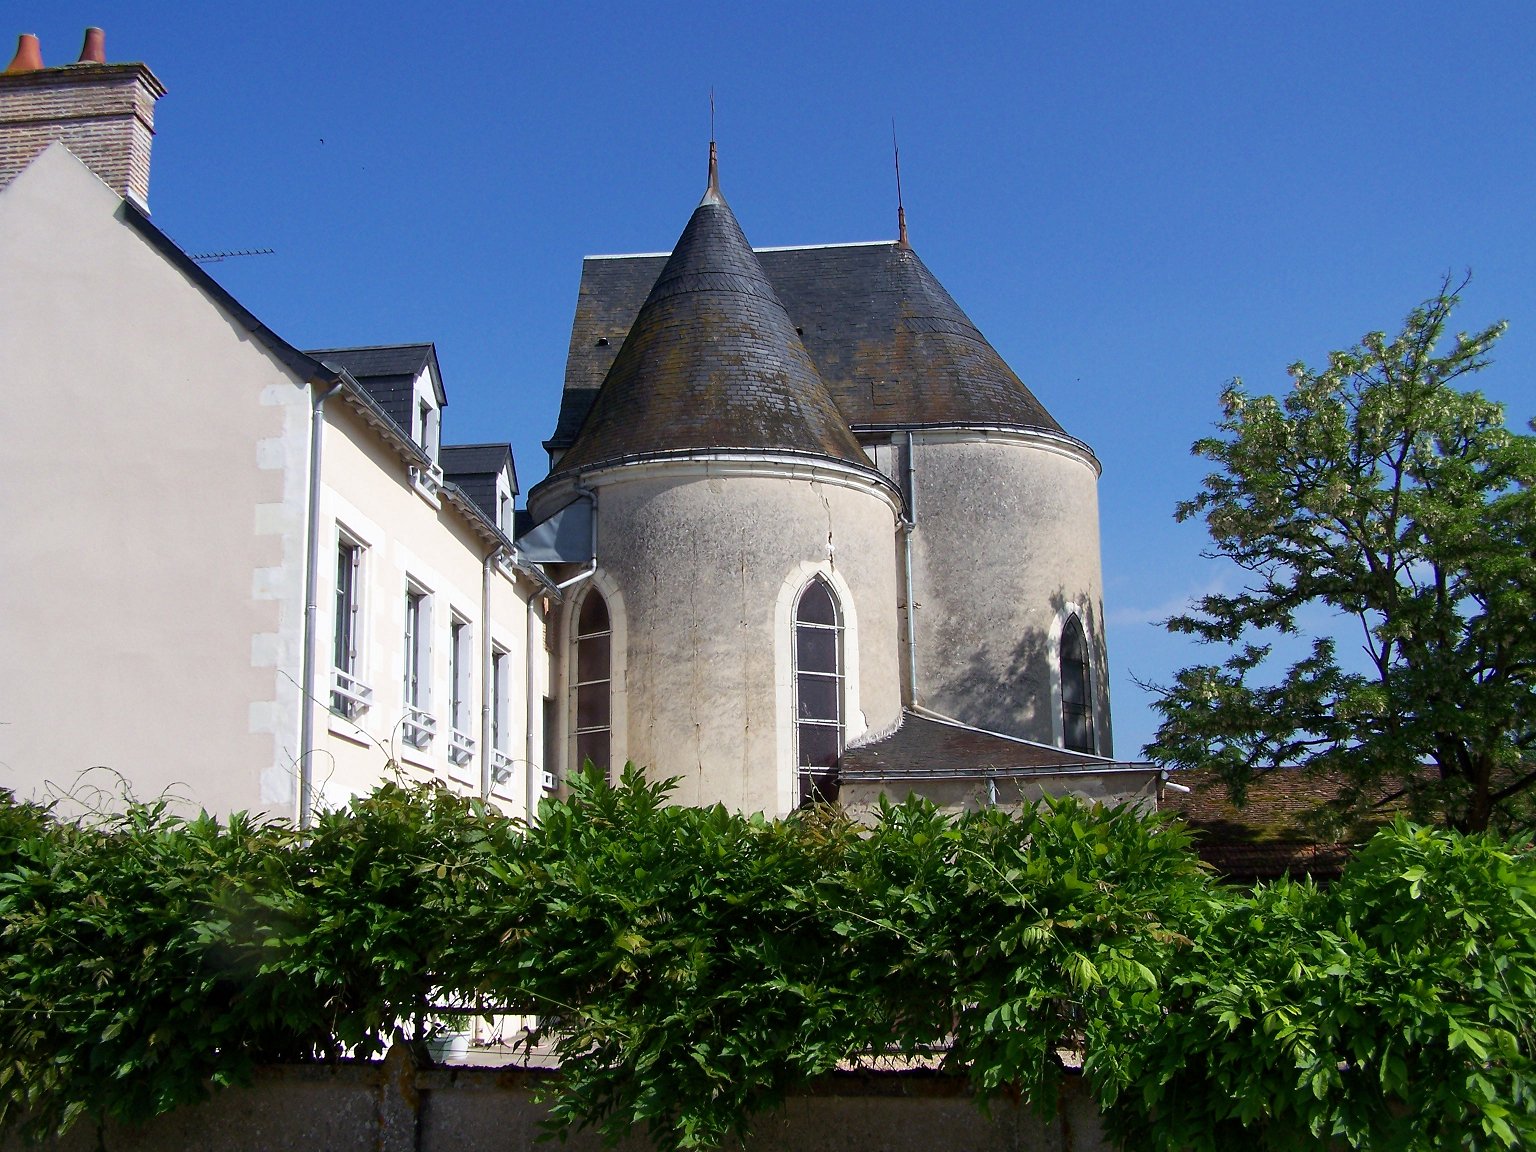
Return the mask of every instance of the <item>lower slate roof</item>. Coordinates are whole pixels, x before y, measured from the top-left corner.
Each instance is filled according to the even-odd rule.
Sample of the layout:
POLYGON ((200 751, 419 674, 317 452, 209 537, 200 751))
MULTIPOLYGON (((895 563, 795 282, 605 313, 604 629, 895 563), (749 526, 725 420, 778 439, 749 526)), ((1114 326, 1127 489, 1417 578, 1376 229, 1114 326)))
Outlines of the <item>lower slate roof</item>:
POLYGON ((839 778, 844 782, 934 778, 971 778, 1015 774, 1085 773, 1090 774, 1108 769, 1158 771, 1150 764, 1119 762, 1103 757, 1078 753, 903 710, 900 726, 887 736, 845 750, 839 762, 839 778))

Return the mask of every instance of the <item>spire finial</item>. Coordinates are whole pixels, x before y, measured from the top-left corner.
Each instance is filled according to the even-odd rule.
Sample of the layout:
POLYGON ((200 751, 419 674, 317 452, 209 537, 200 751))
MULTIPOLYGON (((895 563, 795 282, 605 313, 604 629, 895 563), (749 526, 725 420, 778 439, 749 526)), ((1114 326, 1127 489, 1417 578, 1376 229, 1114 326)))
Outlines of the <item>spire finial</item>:
POLYGON ((902 194, 900 167, 895 121, 893 117, 892 122, 892 136, 896 183, 898 199, 898 247, 905 249, 910 248, 902 194))
POLYGON ((701 203, 723 203, 723 197, 720 191, 718 170, 717 147, 715 137, 715 103, 714 90, 710 88, 710 131, 708 177, 707 188, 701 203))

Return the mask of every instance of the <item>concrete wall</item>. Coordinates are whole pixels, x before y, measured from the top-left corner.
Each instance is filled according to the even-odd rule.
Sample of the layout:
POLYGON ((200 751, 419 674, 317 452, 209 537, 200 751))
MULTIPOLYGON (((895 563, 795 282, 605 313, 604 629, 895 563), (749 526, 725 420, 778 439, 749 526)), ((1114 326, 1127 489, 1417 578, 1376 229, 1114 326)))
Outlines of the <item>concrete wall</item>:
MULTIPOLYGON (((613 761, 632 760, 659 776, 683 778, 674 798, 683 804, 723 803, 734 809, 782 814, 795 806, 791 625, 794 597, 816 574, 826 577, 841 599, 845 626, 845 719, 848 739, 896 724, 900 708, 894 501, 888 489, 859 474, 801 462, 675 461, 616 468, 585 479, 597 490, 599 570, 593 583, 607 597, 615 631, 613 761)), ((571 663, 573 594, 563 630, 562 665, 571 663)), ((562 689, 568 731, 571 693, 562 689)), ((574 758, 574 741, 567 742, 568 765, 574 758)))
MULTIPOLYGON (((516 1152, 551 1147, 537 1142, 547 1108, 533 1101, 533 1093, 553 1074, 515 1070, 450 1069, 419 1072, 382 1065, 264 1069, 250 1087, 223 1090, 206 1104, 175 1111, 138 1128, 108 1125, 103 1142, 111 1152, 181 1152, 217 1148, 224 1152, 263 1152, 307 1147, 338 1152, 516 1152)), ((1048 1123, 1002 1098, 984 1116, 960 1083, 928 1073, 845 1073, 824 1078, 774 1112, 758 1116, 746 1148, 756 1152, 849 1152, 853 1150, 1003 1152, 1094 1152, 1109 1148, 1096 1110, 1076 1076, 1065 1080, 1057 1119, 1048 1123)), ((82 1121, 63 1139, 43 1146, 61 1152, 91 1152, 97 1147, 95 1127, 82 1121)), ((604 1145, 592 1132, 571 1132, 559 1147, 595 1152, 604 1145)), ((642 1131, 619 1143, 620 1152, 650 1152, 642 1131)), ((0 1140, 0 1152, 20 1152, 19 1141, 0 1140)))
POLYGON ((0 348, 4 348, 8 476, 0 491, 0 614, 6 653, 0 664, 0 784, 26 796, 73 785, 82 771, 101 764, 128 779, 140 797, 168 790, 211 809, 293 810, 299 646, 287 640, 301 626, 308 390, 117 215, 122 201, 60 145, 52 146, 0 193, 0 348))
POLYGON ((919 704, 973 726, 1060 746, 1061 740, 1057 647, 1062 624, 1070 612, 1079 614, 1088 640, 1094 685, 1096 753, 1112 755, 1097 508, 1097 466, 1085 449, 1059 439, 1009 432, 929 431, 915 436, 914 459, 916 488, 913 554, 919 704))

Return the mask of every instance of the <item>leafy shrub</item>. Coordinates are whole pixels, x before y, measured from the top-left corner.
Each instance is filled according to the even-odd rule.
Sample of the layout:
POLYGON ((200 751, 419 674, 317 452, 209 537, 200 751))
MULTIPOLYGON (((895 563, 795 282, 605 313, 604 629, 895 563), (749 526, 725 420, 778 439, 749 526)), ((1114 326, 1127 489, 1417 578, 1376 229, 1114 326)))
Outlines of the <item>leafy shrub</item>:
POLYGON ((1287 1148, 1514 1148, 1533 1142, 1532 1020, 1536 1020, 1536 867, 1529 853, 1495 840, 1397 824, 1377 835, 1330 891, 1291 881, 1245 892, 1215 885, 1189 851, 1187 833, 1164 819, 1058 799, 1014 814, 991 810, 950 817, 919 801, 884 806, 868 829, 825 807, 780 820, 667 804, 668 787, 628 768, 618 786, 584 775, 529 828, 439 788, 385 785, 299 834, 277 822, 177 818, 163 804, 131 805, 120 815, 74 825, 0 795, 0 1123, 38 1135, 64 1130, 83 1114, 139 1121, 245 1079, 259 1063, 376 1055, 396 1036, 420 1048, 444 1010, 537 1013, 564 1063, 551 1105, 555 1128, 590 1125, 612 1139, 641 1124, 659 1149, 717 1147, 809 1080, 850 1061, 926 1059, 968 1079, 982 1104, 1000 1094, 1051 1111, 1065 1064, 1078 1059, 1113 1133, 1133 1148, 1287 1148))

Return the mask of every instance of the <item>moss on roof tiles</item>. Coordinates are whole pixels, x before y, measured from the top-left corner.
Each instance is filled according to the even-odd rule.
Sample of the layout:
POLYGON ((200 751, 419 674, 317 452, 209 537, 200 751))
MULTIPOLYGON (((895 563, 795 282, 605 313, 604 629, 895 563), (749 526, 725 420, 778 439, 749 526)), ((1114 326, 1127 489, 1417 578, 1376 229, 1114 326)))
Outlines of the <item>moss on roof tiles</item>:
MULTIPOLYGON (((1005 425, 1061 433, 1061 426, 1000 356, 914 251, 892 242, 762 250, 755 255, 800 333, 822 379, 847 421, 853 426, 934 424, 958 426, 1005 425)), ((557 449, 571 443, 644 298, 644 293, 666 261, 666 256, 590 257, 584 264, 570 344, 560 418, 548 444, 557 449)))
POLYGON ((638 455, 723 449, 774 450, 823 456, 863 467, 871 466, 724 199, 707 197, 694 213, 638 313, 571 445, 556 469, 557 474, 638 455))

